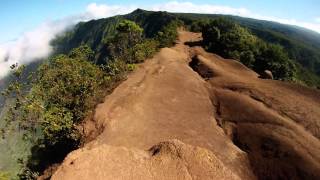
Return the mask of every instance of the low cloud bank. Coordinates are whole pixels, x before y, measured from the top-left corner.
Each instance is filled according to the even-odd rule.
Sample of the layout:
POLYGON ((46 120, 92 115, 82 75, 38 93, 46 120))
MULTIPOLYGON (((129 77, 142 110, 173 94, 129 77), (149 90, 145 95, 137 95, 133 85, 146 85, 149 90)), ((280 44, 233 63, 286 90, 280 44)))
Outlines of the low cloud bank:
POLYGON ((41 59, 46 58, 52 52, 52 48, 50 45, 50 41, 56 37, 59 34, 70 28, 77 23, 81 21, 87 21, 92 19, 96 19, 100 18, 107 17, 119 14, 124 14, 134 10, 134 8, 123 7, 119 6, 115 6, 99 5, 93 3, 88 5, 85 12, 77 15, 71 16, 58 20, 52 21, 48 21, 44 22, 33 30, 25 33, 20 37, 16 40, 8 43, 0 44, 0 79, 6 76, 10 71, 10 65, 17 63, 20 64, 25 64, 41 59))
MULTIPOLYGON (((25 64, 40 59, 45 58, 52 52, 52 48, 50 45, 50 41, 56 37, 59 33, 63 33, 66 29, 71 27, 80 21, 87 21, 93 19, 108 17, 116 15, 128 13, 139 7, 136 6, 112 6, 105 4, 90 3, 86 8, 85 12, 58 20, 54 21, 48 21, 43 23, 32 31, 25 33, 15 41, 3 44, 0 44, 0 78, 4 77, 10 70, 9 66, 14 63, 25 64)), ((320 19, 316 18, 315 22, 302 22, 292 19, 284 19, 273 17, 259 15, 252 12, 245 8, 234 8, 226 6, 222 6, 205 4, 196 4, 189 2, 182 2, 173 1, 161 4, 157 4, 150 6, 140 7, 144 9, 158 11, 180 12, 195 13, 222 14, 228 14, 254 18, 259 19, 274 21, 286 24, 301 26, 315 31, 320 32, 320 19)))
POLYGON ((0 77, 5 76, 9 71, 9 65, 16 63, 21 64, 25 64, 37 59, 43 58, 49 55, 53 48, 49 44, 50 40, 54 38, 56 34, 66 29, 71 23, 67 21, 52 21, 50 22, 45 22, 35 29, 35 30, 25 33, 15 41, 0 45, 0 77))

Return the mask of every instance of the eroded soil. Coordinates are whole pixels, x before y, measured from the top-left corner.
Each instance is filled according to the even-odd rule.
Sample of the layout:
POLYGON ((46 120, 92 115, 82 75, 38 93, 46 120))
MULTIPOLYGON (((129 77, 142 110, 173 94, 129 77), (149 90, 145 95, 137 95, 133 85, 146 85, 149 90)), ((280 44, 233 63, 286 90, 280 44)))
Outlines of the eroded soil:
POLYGON ((196 42, 201 40, 201 34, 181 31, 176 45, 171 48, 164 48, 151 59, 147 60, 109 95, 105 98, 105 102, 97 107, 93 120, 102 132, 98 137, 83 147, 69 154, 51 179, 194 179, 315 179, 320 178, 320 95, 319 91, 300 86, 278 81, 259 79, 257 74, 237 61, 224 59, 216 55, 206 52, 199 46, 190 47, 188 42, 196 42))

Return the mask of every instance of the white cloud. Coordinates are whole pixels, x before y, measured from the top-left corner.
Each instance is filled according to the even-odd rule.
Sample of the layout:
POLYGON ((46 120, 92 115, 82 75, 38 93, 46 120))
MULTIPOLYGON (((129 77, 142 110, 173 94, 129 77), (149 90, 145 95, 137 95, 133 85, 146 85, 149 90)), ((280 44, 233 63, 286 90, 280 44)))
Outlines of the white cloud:
POLYGON ((320 23, 320 17, 316 17, 315 20, 316 22, 320 23))
POLYGON ((227 14, 240 16, 253 18, 258 19, 278 22, 284 24, 294 25, 306 28, 320 33, 320 17, 315 19, 317 23, 304 21, 300 21, 293 19, 286 19, 269 16, 265 16, 252 12, 249 10, 245 8, 235 8, 227 6, 223 6, 207 4, 196 4, 189 2, 184 2, 172 1, 167 3, 155 5, 150 7, 146 7, 146 9, 158 11, 181 12, 197 13, 218 14, 227 14))
MULTIPOLYGON (((87 6, 85 12, 54 21, 48 21, 43 23, 32 31, 25 33, 15 41, 3 44, 0 44, 0 78, 6 75, 9 71, 9 65, 16 63, 23 64, 28 63, 37 59, 45 58, 51 53, 52 49, 50 42, 56 35, 62 32, 67 28, 70 27, 80 21, 88 21, 86 20, 108 17, 121 14, 125 14, 130 12, 137 8, 137 6, 130 6, 118 5, 120 6, 112 5, 91 3, 87 6)), ((245 8, 235 8, 227 6, 223 6, 208 4, 196 4, 189 2, 170 1, 170 2, 148 6, 140 6, 140 8, 149 10, 158 11, 181 12, 216 14, 228 14, 254 18, 259 19, 274 21, 286 24, 301 26, 315 31, 320 32, 320 17, 315 19, 313 23, 311 22, 298 21, 294 19, 283 19, 274 17, 264 16, 254 13, 245 8)))
POLYGON ((87 6, 86 11, 87 16, 92 18, 93 19, 108 17, 116 15, 129 13, 136 9, 136 7, 134 6, 125 6, 127 7, 121 6, 111 6, 103 4, 99 5, 95 4, 97 3, 92 3, 87 6))
POLYGON ((50 42, 56 35, 64 30, 68 27, 76 22, 73 17, 71 18, 69 17, 64 19, 55 21, 48 21, 43 23, 33 30, 25 33, 15 41, 2 44, 0 44, 0 78, 4 76, 8 73, 10 65, 16 63, 21 64, 25 64, 38 59, 44 58, 50 54, 53 48, 50 46, 50 42))
POLYGON ((22 64, 27 63, 35 59, 38 59, 47 56, 51 51, 51 47, 49 46, 49 42, 54 36, 58 32, 65 28, 62 24, 57 23, 53 22, 45 22, 35 29, 35 30, 25 33, 14 42, 10 42, 5 44, 0 45, 0 77, 4 75, 8 72, 8 68, 10 64, 17 63, 22 64))
POLYGON ((320 33, 320 21, 316 23, 312 22, 303 21, 299 21, 295 19, 288 19, 280 18, 269 16, 264 16, 257 14, 251 14, 250 16, 246 16, 248 17, 255 18, 256 19, 272 21, 277 22, 284 24, 299 26, 304 28, 312 30, 317 32, 320 33))
POLYGON ((21 64, 26 64, 39 59, 45 58, 52 52, 52 48, 50 45, 50 41, 60 33, 64 31, 68 28, 80 21, 84 21, 111 16, 118 14, 123 14, 135 10, 132 8, 117 6, 98 5, 94 3, 88 5, 85 12, 77 15, 67 17, 59 20, 51 21, 47 21, 43 23, 37 27, 32 31, 26 32, 15 41, 5 43, 0 45, 0 78, 4 77, 10 70, 9 66, 16 63, 21 64))
POLYGON ((148 8, 146 8, 155 11, 160 11, 177 12, 196 13, 218 14, 230 14, 242 16, 245 16, 249 14, 248 10, 244 8, 234 8, 226 6, 222 6, 205 4, 196 4, 189 2, 184 2, 172 1, 167 3, 155 5, 148 8))

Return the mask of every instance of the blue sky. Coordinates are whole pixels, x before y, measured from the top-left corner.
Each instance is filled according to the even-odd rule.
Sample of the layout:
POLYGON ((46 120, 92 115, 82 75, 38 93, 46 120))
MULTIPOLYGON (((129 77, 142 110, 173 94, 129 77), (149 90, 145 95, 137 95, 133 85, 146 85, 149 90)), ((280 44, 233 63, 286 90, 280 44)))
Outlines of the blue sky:
MULTIPOLYGON (((25 32, 31 30, 44 21, 58 19, 85 11, 87 5, 94 2, 98 4, 116 5, 120 5, 124 6, 128 5, 132 5, 144 7, 156 4, 166 3, 171 1, 155 0, 157 1, 143 0, 134 0, 136 1, 123 0, 58 0, 1 0, 0 5, 0 16, 1 20, 0 39, 0 43, 2 43, 20 37, 18 36, 25 32)), ((200 4, 204 4, 226 6, 234 8, 244 8, 254 13, 264 16, 270 16, 288 20, 293 19, 304 22, 315 23, 315 19, 320 17, 320 0, 196 0, 198 1, 189 0, 187 2, 191 2, 196 5, 200 4)), ((177 1, 180 2, 185 2, 187 1, 177 1)))

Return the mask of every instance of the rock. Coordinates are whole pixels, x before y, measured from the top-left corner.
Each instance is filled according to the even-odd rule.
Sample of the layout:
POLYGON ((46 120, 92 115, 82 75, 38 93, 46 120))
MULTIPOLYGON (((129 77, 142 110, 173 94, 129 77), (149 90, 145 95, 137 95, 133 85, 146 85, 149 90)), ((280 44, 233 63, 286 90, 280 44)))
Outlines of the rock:
POLYGON ((271 71, 270 70, 266 70, 262 73, 261 74, 259 77, 259 78, 266 79, 273 79, 273 75, 271 71))

